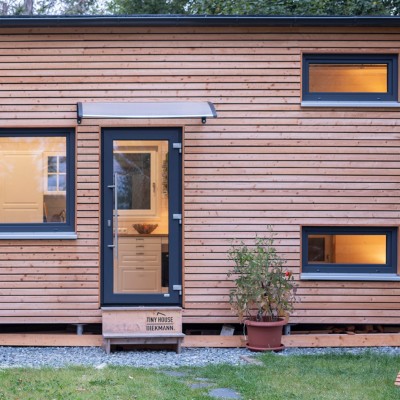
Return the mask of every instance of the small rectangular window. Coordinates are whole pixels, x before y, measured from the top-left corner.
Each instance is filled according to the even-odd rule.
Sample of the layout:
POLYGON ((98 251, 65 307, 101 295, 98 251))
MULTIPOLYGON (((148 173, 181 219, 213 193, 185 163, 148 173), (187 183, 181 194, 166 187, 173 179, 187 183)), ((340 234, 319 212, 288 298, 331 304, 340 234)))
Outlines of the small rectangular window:
POLYGON ((372 102, 389 101, 393 101, 397 102, 397 88, 398 84, 397 69, 397 55, 349 55, 323 54, 313 55, 307 54, 303 56, 303 101, 368 101, 372 102))
POLYGON ((0 130, 0 232, 74 232, 74 179, 74 132, 70 130, 5 130, 0 130))
POLYGON ((397 270, 397 228, 382 227, 303 227, 302 238, 302 271, 313 273, 342 273, 340 274, 353 273, 395 274, 397 270))

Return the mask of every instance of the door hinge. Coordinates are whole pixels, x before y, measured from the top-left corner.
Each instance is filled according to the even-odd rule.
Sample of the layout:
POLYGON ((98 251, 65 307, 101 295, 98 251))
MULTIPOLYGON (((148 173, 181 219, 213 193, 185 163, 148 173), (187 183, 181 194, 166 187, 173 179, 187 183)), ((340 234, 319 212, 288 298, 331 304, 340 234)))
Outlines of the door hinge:
POLYGON ((182 214, 173 214, 173 219, 175 220, 179 220, 179 224, 182 224, 182 214))
POLYGON ((173 290, 175 291, 179 291, 179 295, 182 295, 182 285, 173 285, 173 290))
POLYGON ((173 143, 173 148, 175 149, 179 149, 179 153, 182 153, 182 143, 173 143))

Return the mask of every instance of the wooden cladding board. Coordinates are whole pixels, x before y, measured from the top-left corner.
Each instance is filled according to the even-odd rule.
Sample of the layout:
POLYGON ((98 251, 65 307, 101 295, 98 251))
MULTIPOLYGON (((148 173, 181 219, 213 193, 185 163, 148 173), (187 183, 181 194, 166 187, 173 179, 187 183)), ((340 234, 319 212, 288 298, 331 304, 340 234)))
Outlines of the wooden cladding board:
MULTIPOLYGON (((272 225, 276 235, 276 245, 297 277, 300 271, 300 225, 380 225, 397 226, 399 222, 400 166, 400 128, 397 110, 372 108, 305 108, 300 107, 301 56, 303 52, 362 53, 391 53, 399 46, 400 32, 397 28, 99 28, 60 28, 0 29, 0 120, 3 128, 46 127, 77 127, 77 170, 76 179, 77 241, 0 241, 0 323, 100 322, 99 298, 100 200, 100 153, 99 132, 102 127, 184 126, 183 173, 184 194, 183 215, 184 323, 225 323, 238 321, 229 308, 228 298, 231 285, 226 276, 230 266, 225 253, 231 239, 239 239, 250 245, 255 235, 265 233, 267 225, 272 225), (198 119, 168 120, 130 120, 84 119, 80 127, 76 122, 76 102, 127 102, 158 101, 213 101, 219 116, 202 125, 198 119)), ((291 318, 292 323, 398 323, 400 319, 400 284, 392 282, 299 282, 299 302, 291 318)))

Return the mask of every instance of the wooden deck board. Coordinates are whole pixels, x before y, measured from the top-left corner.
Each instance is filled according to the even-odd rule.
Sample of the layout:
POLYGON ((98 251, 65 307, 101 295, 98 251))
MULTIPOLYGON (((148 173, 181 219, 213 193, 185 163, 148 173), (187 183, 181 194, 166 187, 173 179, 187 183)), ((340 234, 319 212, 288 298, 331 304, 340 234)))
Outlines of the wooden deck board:
MULTIPOLYGON (((391 346, 396 347, 400 346, 400 334, 385 334, 304 334, 283 336, 282 341, 286 347, 373 347, 391 346)), ((41 347, 62 346, 102 346, 103 335, 89 335, 61 334, 14 333, 16 334, 7 333, 9 334, 0 334, 0 346, 37 346, 41 347)), ((230 336, 208 335, 186 335, 183 340, 182 347, 219 347, 223 348, 234 347, 243 347, 245 344, 245 338, 240 335, 230 336)))

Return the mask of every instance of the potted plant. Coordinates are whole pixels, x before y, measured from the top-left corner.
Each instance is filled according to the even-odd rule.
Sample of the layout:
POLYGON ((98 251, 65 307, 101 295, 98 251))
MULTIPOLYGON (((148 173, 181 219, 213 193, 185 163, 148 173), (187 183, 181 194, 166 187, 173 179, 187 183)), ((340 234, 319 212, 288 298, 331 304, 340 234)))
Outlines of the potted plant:
POLYGON ((228 252, 228 258, 234 262, 234 268, 228 273, 228 277, 232 277, 235 286, 230 292, 230 302, 232 309, 236 311, 241 321, 245 323, 248 338, 247 347, 253 351, 279 350, 283 348, 281 343, 282 329, 287 322, 289 314, 292 309, 295 298, 296 287, 292 272, 284 268, 285 260, 278 254, 274 244, 274 233, 269 226, 269 234, 266 238, 256 236, 254 246, 248 246, 243 242, 233 242, 228 252))

